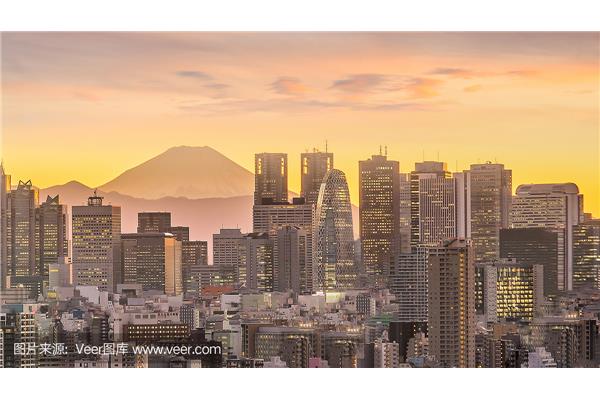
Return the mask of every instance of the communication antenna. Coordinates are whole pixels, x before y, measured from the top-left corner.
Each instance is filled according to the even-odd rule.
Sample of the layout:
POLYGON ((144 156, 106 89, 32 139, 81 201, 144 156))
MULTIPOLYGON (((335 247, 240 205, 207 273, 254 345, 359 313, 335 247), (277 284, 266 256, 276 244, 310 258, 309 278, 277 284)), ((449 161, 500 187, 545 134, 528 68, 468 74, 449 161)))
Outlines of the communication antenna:
POLYGON ((326 138, 325 143, 325 153, 329 152, 328 151, 328 142, 326 138))
POLYGON ((380 145, 379 148, 379 154, 381 157, 382 153, 382 145, 380 145))
POLYGON ((387 158, 388 153, 387 148, 387 144, 384 149, 385 149, 385 155, 387 158))

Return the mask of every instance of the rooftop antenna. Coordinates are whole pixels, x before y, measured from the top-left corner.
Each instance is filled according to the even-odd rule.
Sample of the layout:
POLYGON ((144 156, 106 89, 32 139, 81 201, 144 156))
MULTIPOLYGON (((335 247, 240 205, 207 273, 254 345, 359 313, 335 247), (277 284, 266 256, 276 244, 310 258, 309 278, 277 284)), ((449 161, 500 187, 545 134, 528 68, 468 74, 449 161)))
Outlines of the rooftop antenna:
POLYGON ((380 145, 379 148, 379 154, 381 157, 382 153, 382 145, 380 145))
POLYGON ((437 160, 439 163, 439 149, 437 152, 437 160))
POLYGON ((328 153, 328 142, 326 138, 325 143, 325 153, 328 153))
POLYGON ((422 153, 422 161, 425 161, 425 151, 423 148, 422 153))

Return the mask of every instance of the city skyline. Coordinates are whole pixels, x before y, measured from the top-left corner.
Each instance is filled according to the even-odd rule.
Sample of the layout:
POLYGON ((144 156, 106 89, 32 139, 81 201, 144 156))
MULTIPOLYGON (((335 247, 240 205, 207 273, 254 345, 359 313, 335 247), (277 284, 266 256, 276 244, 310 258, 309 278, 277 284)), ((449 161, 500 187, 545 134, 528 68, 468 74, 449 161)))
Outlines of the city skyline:
POLYGON ((76 180, 93 187, 175 145, 211 146, 252 172, 254 152, 286 152, 289 156, 289 190, 300 193, 300 154, 315 147, 335 153, 336 167, 346 174, 353 204, 358 204, 358 162, 378 153, 379 145, 387 146, 389 159, 400 161, 401 172, 410 172, 415 162, 427 160, 446 161, 450 171, 461 171, 473 164, 495 161, 513 170, 513 188, 530 183, 576 182, 586 199, 585 211, 600 215, 598 161, 598 33, 184 33, 2 33, 3 160, 15 178, 32 181, 41 188, 76 180), (68 151, 70 157, 58 157, 51 163, 40 162, 48 152, 68 151))

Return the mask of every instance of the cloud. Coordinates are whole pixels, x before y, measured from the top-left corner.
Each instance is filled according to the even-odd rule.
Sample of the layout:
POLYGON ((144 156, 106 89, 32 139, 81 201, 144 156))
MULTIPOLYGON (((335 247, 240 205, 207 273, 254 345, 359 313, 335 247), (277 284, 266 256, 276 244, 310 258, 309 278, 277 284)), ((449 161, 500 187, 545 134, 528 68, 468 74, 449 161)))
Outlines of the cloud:
POLYGON ((308 92, 309 88, 302 83, 298 78, 290 77, 280 77, 270 85, 271 89, 277 93, 285 95, 297 96, 302 95, 308 92))
POLYGON ((209 75, 201 71, 195 70, 179 70, 181 71, 176 71, 176 75, 180 77, 189 78, 191 78, 203 80, 209 80, 213 78, 209 75))
POLYGON ((424 78, 411 78, 405 85, 403 89, 408 92, 410 98, 427 98, 434 97, 438 95, 439 86, 441 85, 442 81, 436 79, 424 78))
POLYGON ((334 81, 330 88, 336 89, 348 93, 363 93, 371 91, 375 89, 386 81, 386 76, 381 74, 358 74, 356 75, 351 75, 344 79, 334 81))
POLYGON ((433 75, 439 75, 456 77, 467 78, 471 78, 477 75, 475 72, 467 69, 450 67, 440 67, 432 70, 427 73, 433 75))
POLYGON ((472 85, 464 87, 463 91, 469 93, 480 91, 482 89, 482 85, 475 84, 477 85, 472 85))

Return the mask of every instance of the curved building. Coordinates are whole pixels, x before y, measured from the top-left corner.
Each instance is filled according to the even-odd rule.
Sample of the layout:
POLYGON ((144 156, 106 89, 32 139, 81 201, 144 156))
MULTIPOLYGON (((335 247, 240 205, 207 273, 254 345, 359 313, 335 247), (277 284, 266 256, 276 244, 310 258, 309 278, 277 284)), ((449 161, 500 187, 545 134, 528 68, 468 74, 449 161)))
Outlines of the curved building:
POLYGON ((324 176, 319 192, 317 203, 314 238, 316 251, 315 258, 317 285, 318 289, 323 291, 345 289, 355 287, 357 272, 354 262, 354 244, 352 214, 349 192, 345 175, 341 170, 332 169, 324 176))

